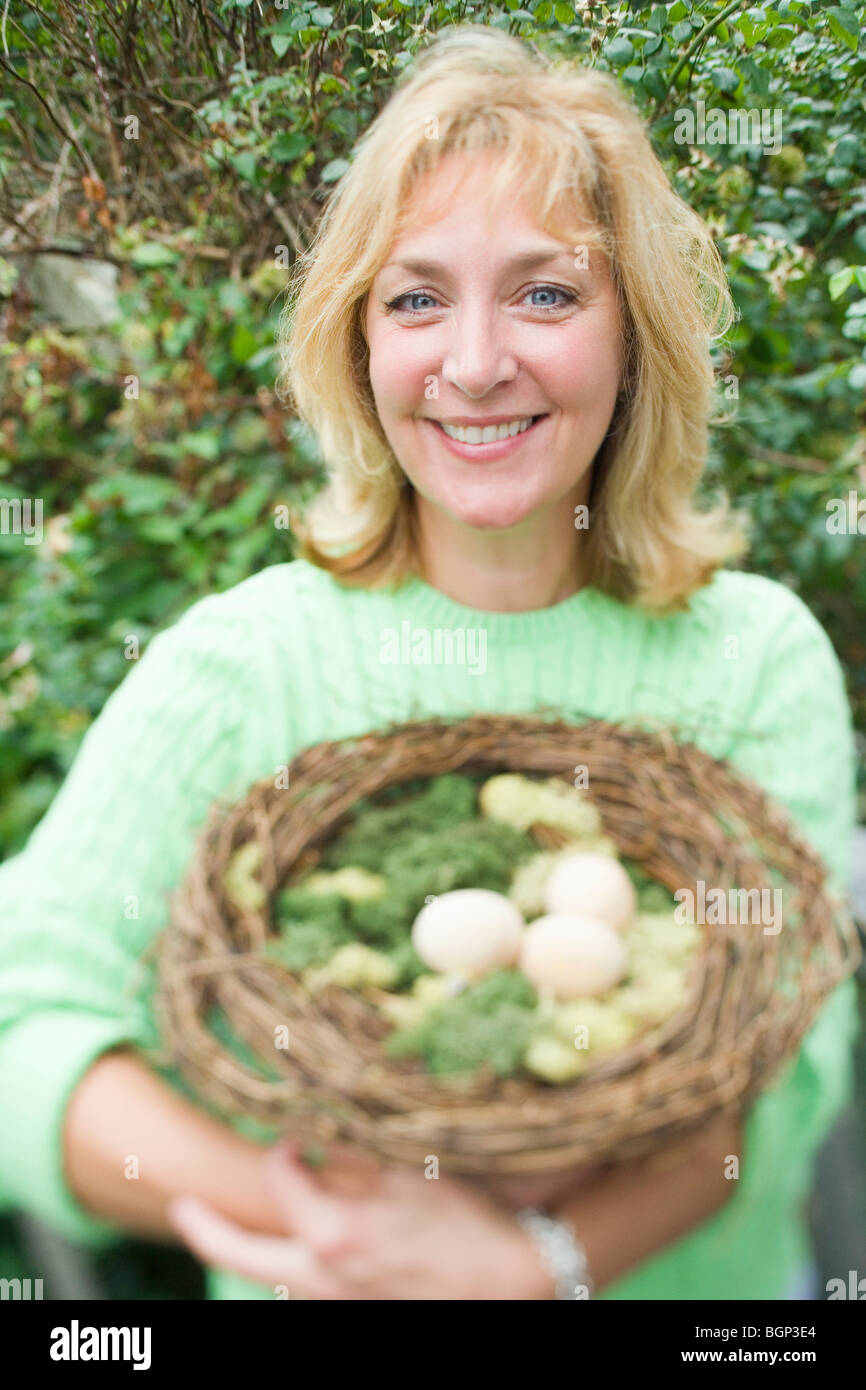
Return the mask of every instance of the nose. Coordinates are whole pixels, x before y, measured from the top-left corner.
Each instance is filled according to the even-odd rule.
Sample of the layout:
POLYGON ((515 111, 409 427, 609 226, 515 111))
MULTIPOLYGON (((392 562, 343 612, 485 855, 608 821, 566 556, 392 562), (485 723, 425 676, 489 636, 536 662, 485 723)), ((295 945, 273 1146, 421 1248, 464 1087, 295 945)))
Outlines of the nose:
POLYGON ((489 313, 481 306, 467 307, 454 316, 452 342, 442 365, 443 379, 471 398, 483 398, 497 386, 511 381, 516 377, 518 369, 517 361, 506 340, 506 325, 499 322, 495 311, 489 313))

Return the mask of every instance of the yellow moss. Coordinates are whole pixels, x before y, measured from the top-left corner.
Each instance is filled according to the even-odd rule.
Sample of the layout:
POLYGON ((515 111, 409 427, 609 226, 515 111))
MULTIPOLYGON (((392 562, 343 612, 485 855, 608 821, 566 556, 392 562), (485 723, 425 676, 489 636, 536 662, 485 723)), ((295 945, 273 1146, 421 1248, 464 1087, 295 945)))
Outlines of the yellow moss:
POLYGON ((609 1000, 605 1001, 595 998, 578 999, 556 1004, 553 1009, 550 1025, 553 1033, 562 1041, 577 1046, 577 1050, 599 1055, 619 1050, 629 1043, 637 1031, 635 1019, 622 1010, 618 1002, 619 991, 612 991, 609 1000))
POLYGON ((561 1083, 572 1079, 580 1074, 586 1066, 586 1053, 582 1052, 550 1033, 540 1032, 532 1036, 524 1055, 524 1066, 536 1076, 553 1083, 561 1083))
POLYGON ((387 886, 385 878, 381 875, 372 873, 362 867, 346 866, 334 871, 315 871, 300 885, 304 890, 317 895, 337 894, 351 901, 356 902, 378 899, 384 896, 387 886))
POLYGON ((263 907, 267 899, 265 889, 255 876, 261 866, 262 848, 256 841, 250 841, 239 849, 230 857, 223 876, 223 885, 226 893, 232 903, 241 910, 255 910, 263 907))
POLYGON ((312 992, 331 984, 348 989, 371 987, 385 989, 392 987, 400 975, 399 966, 387 956, 360 943, 350 943, 338 949, 325 965, 311 968, 304 972, 302 977, 304 985, 312 992))
POLYGON ((524 832, 534 823, 542 823, 579 838, 600 835, 602 831, 601 816, 584 791, 555 778, 540 782, 517 774, 500 774, 489 779, 484 783, 479 796, 480 809, 485 816, 502 821, 524 832))

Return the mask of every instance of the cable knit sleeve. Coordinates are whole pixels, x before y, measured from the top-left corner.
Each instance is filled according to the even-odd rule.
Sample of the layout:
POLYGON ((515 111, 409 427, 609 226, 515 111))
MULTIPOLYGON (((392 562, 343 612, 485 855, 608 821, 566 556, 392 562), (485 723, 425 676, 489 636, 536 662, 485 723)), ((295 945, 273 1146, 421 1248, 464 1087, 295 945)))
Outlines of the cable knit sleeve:
POLYGON ((249 745, 257 721, 243 718, 255 694, 249 621, 225 595, 200 600, 173 626, 153 639, 89 728, 66 780, 23 851, 0 866, 0 1201, 35 1213, 64 1234, 87 1245, 109 1244, 123 1235, 114 1226, 91 1216, 75 1202, 64 1179, 60 1132, 67 1103, 80 1078, 102 1053, 120 1044, 151 1045, 153 1024, 135 999, 140 955, 166 920, 170 890, 177 884, 196 835, 214 798, 240 796, 256 773, 256 750, 249 745))

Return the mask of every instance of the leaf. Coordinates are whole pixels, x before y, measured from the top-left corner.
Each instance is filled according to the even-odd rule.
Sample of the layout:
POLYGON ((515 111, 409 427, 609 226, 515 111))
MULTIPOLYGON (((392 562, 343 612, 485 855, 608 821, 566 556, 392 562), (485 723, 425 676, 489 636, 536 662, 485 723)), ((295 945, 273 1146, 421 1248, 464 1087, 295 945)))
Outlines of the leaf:
POLYGON ((714 86, 719 90, 723 92, 734 92, 739 85, 741 75, 733 69, 728 67, 723 67, 712 70, 711 76, 714 86))
POLYGON ((328 8, 320 6, 316 6, 312 11, 310 18, 313 24, 323 28, 328 28, 333 24, 334 18, 333 12, 328 8))
POLYGON ((284 34, 273 34, 271 37, 271 45, 274 52, 278 57, 283 57, 291 45, 291 36, 284 34))
POLYGON ((243 150, 230 156, 231 164, 240 177, 247 182, 254 182, 257 164, 257 158, 254 152, 250 150, 243 150))
POLYGON ((280 162, 291 162, 301 157, 310 149, 311 143, 309 136, 300 131, 282 133, 273 142, 270 148, 271 157, 280 162))
POLYGON ((831 32, 853 52, 857 52, 859 36, 859 23, 857 15, 848 9, 837 6, 829 7, 826 12, 831 32))
POLYGON ((349 168, 349 161, 343 158, 339 158, 330 161, 323 169, 321 175, 322 181, 326 183, 336 182, 349 168))
POLYGON ((231 354, 234 361, 238 363, 246 363, 256 351, 258 346, 257 339, 251 330, 246 325, 238 323, 234 331, 231 342, 231 354))
POLYGON ((779 26, 769 31, 764 41, 767 47, 771 49, 789 48, 795 37, 795 30, 789 26, 779 26))
POLYGON ((753 59, 743 55, 738 60, 739 71, 747 79, 750 86, 761 98, 765 98, 769 95, 770 79, 769 71, 753 59))
POLYGON ((123 511, 130 515, 161 511, 168 503, 178 497, 182 491, 175 480, 156 475, 119 472, 108 477, 101 479, 88 488, 85 495, 87 499, 106 501, 119 501, 123 511))
POLYGON ((185 431, 178 440, 179 447, 184 451, 210 461, 216 460, 220 453, 220 441, 219 434, 214 430, 185 431))
POLYGON ((615 39, 605 47, 604 54, 613 65, 619 67, 627 65, 633 57, 635 52, 633 44, 626 38, 620 37, 615 39))
POLYGON ((184 523, 182 519, 164 514, 156 514, 146 518, 137 525, 136 532, 137 536, 158 545, 175 545, 182 538, 184 530, 184 523))
POLYGON ((838 188, 843 187, 850 182, 851 176, 851 172, 847 167, 832 166, 825 172, 825 180, 829 188, 838 188))
POLYGON ((231 533, 244 532, 257 521, 263 506, 270 496, 271 486, 269 481, 264 480, 256 484, 248 484, 232 502, 221 508, 208 514, 196 527, 196 535, 207 536, 216 532, 231 533))
POLYGON ((649 94, 658 101, 664 100, 667 93, 667 85, 662 74, 658 68, 649 67, 646 72, 643 85, 649 94))
POLYGON ((575 14, 572 6, 564 3, 558 3, 554 5, 554 13, 558 22, 563 25, 568 25, 575 22, 575 14))
POLYGON ((154 268, 175 264, 180 258, 178 252, 162 243, 156 242, 142 244, 132 250, 130 258, 133 264, 141 267, 154 268))

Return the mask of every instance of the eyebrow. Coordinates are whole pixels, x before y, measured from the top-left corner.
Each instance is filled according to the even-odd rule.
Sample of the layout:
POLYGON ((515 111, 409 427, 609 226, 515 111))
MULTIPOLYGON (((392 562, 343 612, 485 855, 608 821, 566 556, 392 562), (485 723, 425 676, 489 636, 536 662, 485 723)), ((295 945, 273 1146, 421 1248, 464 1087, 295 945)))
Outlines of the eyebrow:
MULTIPOLYGON (((526 252, 512 258, 506 265, 509 270, 531 271, 568 256, 568 251, 564 248, 545 248, 526 252)), ((449 273, 447 267, 439 262, 421 259, 401 259, 387 264, 383 269, 401 269, 422 278, 446 277, 449 273)))

